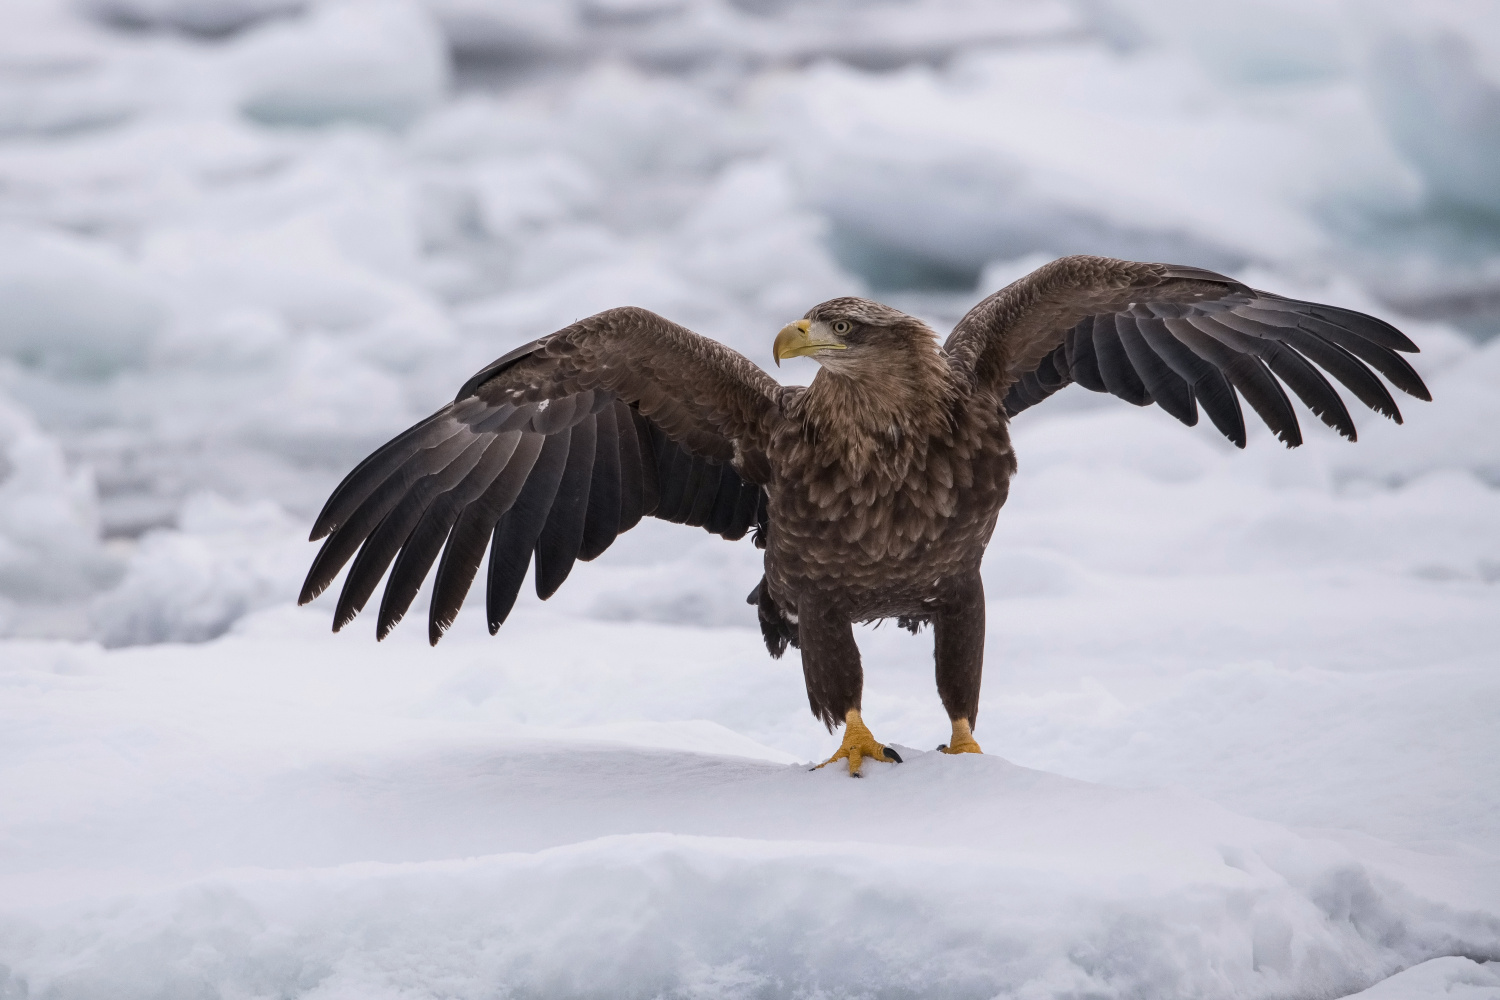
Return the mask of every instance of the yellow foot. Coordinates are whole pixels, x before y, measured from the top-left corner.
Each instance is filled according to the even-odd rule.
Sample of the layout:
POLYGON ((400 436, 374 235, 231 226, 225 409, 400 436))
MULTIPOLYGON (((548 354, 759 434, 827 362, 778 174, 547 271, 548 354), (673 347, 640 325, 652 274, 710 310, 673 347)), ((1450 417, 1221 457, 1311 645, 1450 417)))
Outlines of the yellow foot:
POLYGON ((849 774, 853 777, 859 777, 863 759, 867 757, 878 760, 900 763, 902 758, 892 749, 878 742, 863 722, 858 711, 851 709, 846 715, 846 724, 842 744, 834 755, 814 769, 823 767, 842 759, 848 759, 849 774))
POLYGON ((970 724, 967 719, 957 719, 952 722, 953 733, 949 743, 943 745, 938 748, 942 752, 951 754, 968 753, 982 753, 980 746, 972 735, 970 724))

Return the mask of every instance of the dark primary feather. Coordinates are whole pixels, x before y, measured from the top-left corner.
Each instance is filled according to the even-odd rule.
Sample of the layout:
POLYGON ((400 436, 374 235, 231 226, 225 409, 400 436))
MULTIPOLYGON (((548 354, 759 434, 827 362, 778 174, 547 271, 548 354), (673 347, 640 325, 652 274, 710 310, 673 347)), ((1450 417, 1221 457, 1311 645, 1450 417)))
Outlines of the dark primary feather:
POLYGON ((584 519, 584 528, 577 557, 584 562, 594 559, 611 545, 619 533, 622 485, 620 474, 620 443, 614 404, 602 409, 595 415, 596 447, 588 502, 584 519))
POLYGON ((1129 362, 1140 376, 1144 387, 1151 399, 1173 416, 1189 426, 1197 424, 1198 412, 1192 386, 1152 349, 1145 339, 1137 319, 1127 315, 1115 315, 1120 345, 1124 348, 1129 362))
POLYGON ((1113 313, 1093 316, 1092 337, 1095 357, 1106 390, 1119 397, 1138 406, 1149 405, 1153 400, 1131 361, 1119 333, 1118 319, 1113 313))
MULTIPOLYGON (((376 586, 431 504, 459 484, 478 462, 489 442, 474 438, 451 463, 420 478, 399 500, 365 541, 356 557, 336 606, 334 626, 335 632, 353 619, 368 601, 376 586)), ((317 589, 322 590, 326 583, 320 583, 317 589)))
POLYGON ((491 546, 487 596, 487 621, 492 635, 503 624, 513 607, 567 466, 571 435, 556 434, 546 438, 541 455, 516 502, 495 524, 491 546))
MULTIPOLYGON (((1197 355, 1212 364, 1252 407, 1279 438, 1291 447, 1301 444, 1300 430, 1294 412, 1279 385, 1253 355, 1239 352, 1205 329, 1207 324, 1195 323, 1192 318, 1165 318, 1162 323, 1176 339, 1184 343, 1197 355)), ((1245 442, 1242 433, 1234 443, 1243 448, 1245 442)))
POLYGON ((436 498, 426 509, 406 539, 391 571, 382 600, 378 618, 377 634, 384 637, 405 614, 442 548, 454 523, 463 512, 487 491, 514 454, 520 436, 513 432, 496 436, 485 443, 483 454, 468 474, 453 487, 436 498))
POLYGON ((664 434, 659 431, 653 435, 653 450, 656 460, 659 501, 655 513, 663 519, 680 523, 685 520, 681 514, 685 497, 690 497, 689 486, 695 478, 701 478, 700 466, 695 464, 693 456, 684 450, 672 447, 664 434))
POLYGON ((333 528, 346 522, 374 491, 382 486, 399 487, 400 483, 392 480, 392 474, 423 452, 429 452, 458 436, 463 424, 445 409, 409 429, 363 460, 350 472, 332 494, 317 518, 310 534, 310 540, 315 541, 327 535, 333 528))
MULTIPOLYGON (((311 539, 329 536, 316 557, 305 582, 300 601, 305 604, 319 595, 360 547, 364 540, 423 477, 443 468, 473 442, 445 423, 430 421, 416 429, 426 430, 431 445, 407 447, 410 442, 400 437, 387 446, 397 457, 376 463, 368 459, 353 471, 330 499, 315 525, 311 539), (344 529, 330 534, 336 526, 344 529)), ((384 458, 379 452, 372 458, 384 458)))
MULTIPOLYGON (((646 510, 645 475, 638 429, 635 423, 641 419, 636 411, 622 403, 615 403, 619 447, 620 509, 617 533, 622 533, 636 526, 646 510)), ((655 502, 653 497, 650 504, 654 508, 655 502)))
POLYGON ((733 455, 757 456, 759 418, 780 388, 744 357, 643 310, 621 309, 603 313, 511 352, 470 379, 455 401, 403 433, 361 462, 334 491, 313 527, 313 539, 327 536, 303 586, 302 603, 312 600, 352 561, 335 611, 336 630, 360 612, 390 569, 376 625, 382 639, 405 614, 435 562, 437 569, 429 614, 429 639, 434 643, 453 622, 489 546, 486 613, 492 632, 507 618, 534 558, 538 594, 546 599, 564 582, 576 560, 595 558, 648 513, 699 526, 734 540, 764 520, 763 487, 746 481, 727 461, 733 455))
POLYGON ((566 579, 582 546, 589 495, 596 456, 596 419, 591 415, 571 427, 568 459, 555 497, 536 545, 536 562, 535 585, 538 597, 544 600, 552 596, 566 579))
POLYGON ((1088 317, 1070 331, 1066 339, 1068 369, 1074 381, 1092 391, 1101 392, 1108 391, 1099 367, 1095 349, 1096 342, 1093 336, 1094 317, 1088 317))
POLYGON ((1162 320, 1151 317, 1134 317, 1136 327, 1149 347, 1175 372, 1187 382, 1195 400, 1209 416, 1216 429, 1241 448, 1246 444, 1246 429, 1238 398, 1226 377, 1221 371, 1172 335, 1162 320))
POLYGON ((1202 269, 1075 256, 1053 262, 984 300, 960 321, 944 348, 955 365, 976 381, 1002 391, 1005 409, 1012 417, 1072 382, 1143 405, 1155 402, 1185 424, 1195 425, 1200 405, 1224 436, 1243 448, 1246 440, 1240 396, 1289 448, 1302 443, 1302 433, 1287 388, 1319 419, 1351 441, 1357 434, 1346 405, 1324 371, 1372 409, 1400 423, 1400 412, 1376 372, 1402 391, 1424 401, 1432 398, 1420 377, 1399 352, 1414 353, 1418 348, 1391 324, 1355 311, 1276 296, 1202 269))
POLYGON ((435 643, 454 621, 477 572, 488 540, 503 515, 510 510, 527 482, 547 439, 536 434, 518 435, 517 448, 505 469, 478 500, 466 506, 448 537, 436 575, 429 616, 429 641, 435 643))

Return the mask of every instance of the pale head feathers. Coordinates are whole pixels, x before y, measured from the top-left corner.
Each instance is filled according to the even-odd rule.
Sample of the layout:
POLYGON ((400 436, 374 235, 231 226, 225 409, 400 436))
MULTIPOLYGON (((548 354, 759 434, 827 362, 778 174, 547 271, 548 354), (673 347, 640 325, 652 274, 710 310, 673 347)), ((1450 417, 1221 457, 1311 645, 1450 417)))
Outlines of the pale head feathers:
POLYGON ((805 314, 804 318, 813 321, 829 322, 842 318, 868 326, 887 327, 910 325, 923 328, 936 337, 936 333, 919 320, 898 310, 875 301, 858 297, 839 297, 816 305, 805 314))

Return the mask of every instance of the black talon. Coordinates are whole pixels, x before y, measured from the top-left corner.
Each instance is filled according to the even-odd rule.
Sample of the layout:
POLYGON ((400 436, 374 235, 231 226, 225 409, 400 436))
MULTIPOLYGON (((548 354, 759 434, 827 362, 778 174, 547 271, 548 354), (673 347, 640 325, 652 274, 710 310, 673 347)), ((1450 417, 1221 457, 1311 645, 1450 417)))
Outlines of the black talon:
POLYGON ((862 773, 858 771, 851 773, 850 777, 858 779, 863 777, 862 773))
POLYGON ((883 747, 883 751, 887 758, 897 763, 902 763, 903 761, 900 755, 893 749, 887 746, 888 747, 883 747))
POLYGON ((937 751, 945 751, 949 744, 942 744, 937 747, 937 751))

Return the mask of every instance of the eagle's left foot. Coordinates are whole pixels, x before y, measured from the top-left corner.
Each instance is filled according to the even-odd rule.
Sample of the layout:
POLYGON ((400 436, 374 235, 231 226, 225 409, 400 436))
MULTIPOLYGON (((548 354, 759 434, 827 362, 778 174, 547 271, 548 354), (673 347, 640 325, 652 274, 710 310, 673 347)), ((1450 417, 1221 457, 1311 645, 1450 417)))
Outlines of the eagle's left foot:
POLYGON ((902 759, 894 750, 878 742, 863 722, 858 711, 851 708, 846 715, 846 726, 841 746, 835 754, 814 769, 818 769, 839 760, 848 759, 849 774, 853 777, 859 777, 863 759, 867 757, 877 760, 901 763, 902 759))
POLYGON ((968 753, 982 753, 980 746, 973 737, 969 720, 965 719, 956 719, 952 721, 953 732, 950 742, 939 747, 940 751, 951 754, 968 753))

